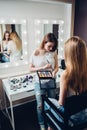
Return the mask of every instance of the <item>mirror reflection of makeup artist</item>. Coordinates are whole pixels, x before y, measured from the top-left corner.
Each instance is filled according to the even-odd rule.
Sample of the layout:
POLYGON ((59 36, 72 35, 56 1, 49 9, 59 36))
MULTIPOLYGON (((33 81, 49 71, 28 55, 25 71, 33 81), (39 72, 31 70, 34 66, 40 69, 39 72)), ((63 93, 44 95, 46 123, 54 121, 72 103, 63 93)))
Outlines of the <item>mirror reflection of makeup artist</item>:
MULTIPOLYGON (((58 60, 57 56, 58 58, 57 52, 58 42, 54 34, 52 33, 47 33, 49 34, 45 35, 41 44, 33 53, 30 58, 30 63, 29 68, 30 72, 35 72, 39 70, 51 70, 54 77, 55 77, 56 74, 58 70, 58 60)), ((49 98, 50 97, 54 97, 55 99, 56 94, 55 89, 43 89, 45 90, 41 89, 40 90, 40 86, 39 81, 36 80, 34 86, 35 84, 35 93, 37 104, 37 109, 38 119, 40 127, 41 130, 45 130, 44 121, 41 113, 42 111, 42 104, 41 95, 47 94, 49 98)), ((54 85, 54 82, 53 84, 52 80, 49 79, 47 83, 47 81, 42 84, 43 86, 47 86, 49 88, 49 87, 54 85)))
POLYGON ((3 62, 1 63, 5 62, 9 62, 10 61, 8 51, 8 43, 10 40, 10 32, 9 31, 5 31, 4 34, 2 41, 0 43, 0 49, 1 47, 0 56, 0 62, 3 62))
POLYGON ((12 40, 9 41, 8 48, 8 53, 10 56, 10 62, 14 62, 18 60, 21 60, 22 50, 22 42, 18 34, 16 33, 18 32, 13 31, 15 32, 11 32, 10 35, 10 39, 12 40))

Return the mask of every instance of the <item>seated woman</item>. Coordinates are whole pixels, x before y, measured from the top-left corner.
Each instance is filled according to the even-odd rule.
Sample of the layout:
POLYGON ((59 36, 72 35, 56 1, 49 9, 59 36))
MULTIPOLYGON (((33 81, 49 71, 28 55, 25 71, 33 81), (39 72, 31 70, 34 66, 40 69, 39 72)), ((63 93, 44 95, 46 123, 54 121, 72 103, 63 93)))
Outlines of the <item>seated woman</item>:
MULTIPOLYGON (((65 63, 66 67, 61 76, 60 83, 60 91, 58 103, 59 107, 62 108, 62 112, 63 111, 63 107, 65 103, 66 97, 68 97, 74 95, 78 95, 82 94, 82 93, 87 91, 87 49, 86 44, 80 37, 74 36, 72 37, 65 42, 64 53, 65 59, 65 63)), ((84 110, 80 112, 74 116, 72 116, 72 119, 77 122, 79 122, 80 120, 80 122, 84 120, 84 121, 87 120, 87 110, 84 110)), ((53 101, 54 103, 54 100, 53 101)))

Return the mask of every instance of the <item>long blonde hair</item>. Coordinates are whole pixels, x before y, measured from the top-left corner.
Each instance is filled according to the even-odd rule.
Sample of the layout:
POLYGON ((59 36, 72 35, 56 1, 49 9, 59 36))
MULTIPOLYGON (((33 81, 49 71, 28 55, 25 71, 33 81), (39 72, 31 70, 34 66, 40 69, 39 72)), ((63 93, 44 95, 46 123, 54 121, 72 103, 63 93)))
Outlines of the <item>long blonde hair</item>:
POLYGON ((22 48, 22 42, 20 38, 17 33, 18 32, 13 31, 15 32, 11 32, 10 37, 11 41, 12 39, 16 45, 16 49, 19 50, 23 49, 22 48))
POLYGON ((87 49, 85 41, 83 41, 80 37, 74 36, 72 37, 66 41, 65 46, 65 53, 64 51, 65 55, 65 59, 66 69, 67 74, 66 75, 67 85, 71 87, 77 94, 79 94, 86 91, 87 89, 87 49))

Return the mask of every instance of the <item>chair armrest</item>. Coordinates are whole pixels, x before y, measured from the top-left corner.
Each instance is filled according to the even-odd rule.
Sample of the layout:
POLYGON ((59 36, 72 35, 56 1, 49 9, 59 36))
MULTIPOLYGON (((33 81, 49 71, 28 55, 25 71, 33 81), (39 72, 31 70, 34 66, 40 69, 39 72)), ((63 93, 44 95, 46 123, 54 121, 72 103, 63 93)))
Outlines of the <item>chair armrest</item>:
MULTIPOLYGON (((45 112, 50 111, 54 116, 55 114, 56 119, 58 115, 59 119, 60 117, 63 123, 66 117, 65 111, 63 106, 56 105, 48 98, 44 96, 42 96, 42 111, 45 112)), ((56 100, 55 98, 54 100, 56 100)))
POLYGON ((85 114, 83 122, 81 121, 83 120, 79 120, 78 123, 73 121, 76 121, 72 119, 74 118, 70 118, 73 116, 73 117, 77 115, 75 114, 80 114, 78 113, 85 110, 86 108, 87 110, 87 94, 82 94, 78 96, 73 96, 66 99, 66 102, 64 106, 65 107, 58 105, 58 103, 56 99, 52 100, 51 99, 53 98, 48 98, 44 96, 42 96, 42 113, 44 118, 47 123, 49 123, 52 128, 56 130, 73 130, 77 129, 75 130, 82 128, 86 128, 87 126, 87 120, 84 119, 87 119, 87 115, 84 113, 85 114))

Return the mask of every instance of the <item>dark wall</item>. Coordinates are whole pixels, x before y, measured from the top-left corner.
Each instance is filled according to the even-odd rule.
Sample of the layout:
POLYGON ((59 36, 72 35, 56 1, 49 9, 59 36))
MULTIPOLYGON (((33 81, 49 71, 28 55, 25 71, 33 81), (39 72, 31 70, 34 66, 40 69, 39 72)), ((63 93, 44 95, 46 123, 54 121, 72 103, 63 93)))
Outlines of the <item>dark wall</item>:
POLYGON ((76 1, 75 6, 75 15, 74 28, 74 35, 77 35, 84 39, 86 42, 87 44, 87 0, 74 0, 76 1))

